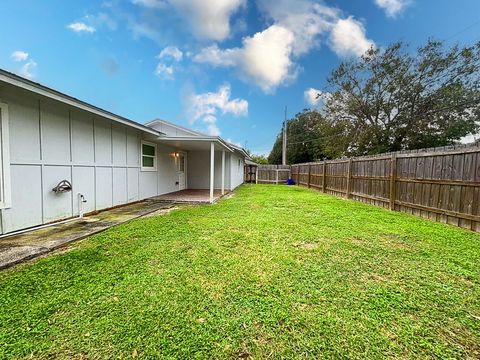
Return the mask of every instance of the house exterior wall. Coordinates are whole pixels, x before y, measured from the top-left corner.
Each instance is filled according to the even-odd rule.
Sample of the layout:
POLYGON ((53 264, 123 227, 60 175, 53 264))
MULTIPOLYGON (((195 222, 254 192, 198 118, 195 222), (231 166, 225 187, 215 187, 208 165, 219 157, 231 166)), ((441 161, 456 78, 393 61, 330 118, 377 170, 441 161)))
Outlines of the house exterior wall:
MULTIPOLYGON (((209 189, 210 185, 210 151, 196 151, 194 152, 189 152, 187 164, 188 188, 193 189, 209 189)), ((220 151, 215 151, 214 164, 214 189, 221 189, 221 184, 222 174, 221 170, 222 152, 220 151)), ((230 167, 230 160, 231 154, 226 152, 225 155, 225 189, 231 190, 230 179, 231 174, 230 167)))
POLYGON ((231 189, 233 190, 244 182, 244 167, 245 161, 244 157, 237 154, 238 153, 234 153, 232 154, 231 155, 230 169, 231 189))
MULTIPOLYGON (((188 156, 188 187, 192 189, 209 189, 210 159, 210 151, 200 151, 198 152, 189 152, 188 156)), ((236 153, 225 153, 225 189, 230 190, 234 189, 243 183, 244 179, 243 168, 244 170, 244 158, 236 153)), ((214 185, 215 189, 221 189, 221 151, 215 151, 214 178, 214 185)))
POLYGON ((141 131, 111 121, 105 118, 77 109, 18 88, 0 84, 0 102, 8 104, 11 184, 12 207, 1 210, 2 234, 78 215, 79 211, 78 193, 82 193, 88 202, 84 206, 84 212, 99 210, 174 191, 176 178, 175 160, 173 154, 174 150, 162 145, 157 145, 157 172, 143 172, 140 167, 141 131), (70 181, 73 187, 73 191, 56 195, 51 189, 64 179, 70 181))

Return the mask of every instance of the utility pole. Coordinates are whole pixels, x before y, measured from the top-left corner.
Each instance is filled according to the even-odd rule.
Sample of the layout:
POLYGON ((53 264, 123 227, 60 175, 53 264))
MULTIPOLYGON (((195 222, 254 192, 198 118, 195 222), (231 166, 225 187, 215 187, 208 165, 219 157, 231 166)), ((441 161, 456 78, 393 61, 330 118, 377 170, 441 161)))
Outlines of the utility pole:
POLYGON ((282 141, 282 165, 287 165, 287 106, 285 106, 285 110, 283 126, 282 141))

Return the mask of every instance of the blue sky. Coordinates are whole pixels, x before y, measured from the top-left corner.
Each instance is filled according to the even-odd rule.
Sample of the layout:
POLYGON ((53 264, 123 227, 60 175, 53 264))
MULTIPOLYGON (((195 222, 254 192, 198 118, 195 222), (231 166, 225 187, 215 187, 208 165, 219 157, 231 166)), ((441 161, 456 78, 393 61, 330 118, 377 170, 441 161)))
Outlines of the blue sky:
POLYGON ((290 117, 307 107, 318 106, 309 95, 326 90, 326 77, 342 60, 358 56, 370 46, 381 47, 401 39, 415 47, 424 43, 429 37, 444 40, 449 44, 467 44, 480 39, 480 0, 264 0, 116 0, 71 2, 62 0, 2 0, 0 7, 0 67, 17 73, 103 108, 142 123, 158 117, 230 140, 259 153, 268 153, 281 126, 285 105, 290 117))

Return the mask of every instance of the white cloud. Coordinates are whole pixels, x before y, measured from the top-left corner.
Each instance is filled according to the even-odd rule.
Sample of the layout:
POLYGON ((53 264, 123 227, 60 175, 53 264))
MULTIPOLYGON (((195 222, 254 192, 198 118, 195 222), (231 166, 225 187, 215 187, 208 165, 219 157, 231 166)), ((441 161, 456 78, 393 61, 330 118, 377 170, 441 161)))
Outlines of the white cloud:
POLYGON ((14 51, 10 56, 13 61, 18 62, 25 61, 28 59, 29 55, 27 52, 23 51, 14 51))
POLYGON ((35 71, 37 67, 37 63, 33 60, 31 59, 23 65, 20 69, 18 73, 22 76, 26 78, 31 79, 35 77, 35 71))
POLYGON ((307 0, 298 0, 294 2, 289 0, 258 0, 259 7, 267 19, 274 24, 252 36, 244 38, 241 47, 222 49, 215 44, 204 48, 193 57, 194 62, 207 63, 213 66, 235 67, 244 80, 253 82, 266 93, 273 92, 275 88, 296 78, 298 67, 295 62, 299 57, 311 51, 319 46, 322 38, 330 33, 330 46, 341 56, 352 54, 360 55, 374 43, 366 38, 364 25, 351 17, 342 20, 340 10, 307 0))
POLYGON ((173 80, 174 76, 174 70, 172 66, 168 66, 162 63, 159 63, 156 68, 154 74, 155 72, 155 75, 162 79, 171 80, 173 80))
POLYGON ((411 0, 375 0, 375 4, 379 7, 383 9, 388 17, 395 17, 403 11, 407 6, 411 4, 411 0))
POLYGON ((117 30, 118 26, 117 20, 108 14, 103 12, 100 12, 94 15, 87 15, 83 17, 81 22, 94 29, 98 29, 102 27, 106 27, 111 31, 117 30))
POLYGON ((232 29, 230 21, 232 16, 241 8, 246 5, 246 0, 149 0, 130 0, 133 4, 145 7, 151 9, 159 9, 171 6, 179 16, 186 20, 192 31, 193 36, 201 39, 221 41, 229 37, 232 29))
POLYGON ((230 22, 230 17, 243 6, 246 4, 245 0, 210 0, 207 2, 204 0, 170 0, 170 3, 177 9, 178 13, 185 17, 189 23, 193 31, 193 35, 198 38, 220 41, 226 39, 230 34, 231 29, 230 22))
POLYGON ((316 107, 320 107, 331 98, 331 94, 328 92, 324 92, 320 90, 313 88, 309 88, 304 91, 304 98, 307 103, 311 106, 316 107))
POLYGON ((196 62, 203 63, 207 63, 214 66, 235 66, 236 62, 235 58, 239 48, 222 50, 216 44, 204 48, 197 54, 192 58, 196 62))
POLYGON ((216 136, 220 136, 220 130, 216 124, 218 115, 223 115, 230 114, 236 117, 247 116, 248 112, 248 103, 246 100, 237 98, 235 99, 230 99, 231 95, 231 90, 230 85, 227 84, 220 87, 217 92, 210 92, 199 94, 193 93, 186 97, 185 101, 189 118, 192 124, 200 120, 205 124, 210 135, 216 136))
POLYGON ((344 19, 339 19, 334 26, 330 35, 330 46, 335 53, 340 56, 362 56, 370 47, 374 46, 374 42, 371 40, 366 38, 365 29, 362 23, 351 17, 344 19))
POLYGON ((291 31, 283 27, 277 25, 273 25, 262 32, 257 33, 252 37, 244 39, 243 44, 243 49, 239 53, 240 67, 243 73, 247 78, 252 79, 266 92, 270 92, 279 85, 290 79, 295 77, 293 63, 291 57, 295 37, 291 31))
POLYGON ((174 46, 167 46, 162 50, 158 56, 159 59, 170 58, 178 62, 178 61, 182 60, 183 56, 183 52, 176 47, 174 46))
POLYGON ((204 49, 194 57, 194 61, 210 63, 215 66, 235 66, 240 70, 241 76, 248 80, 253 80, 264 92, 270 92, 279 85, 295 76, 291 55, 293 50, 294 36, 292 32, 285 28, 277 25, 273 25, 263 31, 257 33, 251 37, 247 37, 243 39, 243 47, 237 48, 222 50, 215 45, 204 49))
POLYGON ((35 77, 35 71, 37 67, 37 64, 33 59, 29 58, 29 53, 22 51, 17 50, 13 52, 10 56, 13 61, 23 63, 21 67, 19 68, 17 72, 19 75, 29 79, 31 79, 35 77))
POLYGON ((304 91, 304 96, 305 100, 309 105, 314 106, 318 104, 321 100, 320 98, 322 93, 321 91, 314 88, 310 88, 304 91))
POLYGON ((143 6, 149 8, 161 8, 165 7, 166 4, 165 1, 161 0, 132 0, 132 2, 133 4, 143 6))
POLYGON ((340 11, 335 8, 326 6, 321 4, 306 0, 299 0, 295 1, 287 0, 259 0, 259 6, 269 20, 291 31, 295 35, 295 40, 293 50, 293 54, 297 56, 308 52, 319 45, 319 37, 330 30, 340 15, 340 11))
POLYGON ((88 25, 83 22, 75 22, 70 24, 66 27, 73 31, 79 33, 93 33, 97 30, 92 26, 88 25))

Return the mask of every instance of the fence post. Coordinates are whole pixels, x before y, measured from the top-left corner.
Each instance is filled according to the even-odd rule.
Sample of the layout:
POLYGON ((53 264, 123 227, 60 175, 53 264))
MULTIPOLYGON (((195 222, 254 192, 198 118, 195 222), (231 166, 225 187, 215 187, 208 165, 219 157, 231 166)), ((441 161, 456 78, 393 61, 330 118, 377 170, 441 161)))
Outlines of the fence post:
POLYGON ((325 194, 326 190, 326 169, 327 163, 325 159, 323 162, 323 168, 322 185, 322 190, 325 194))
POLYGON ((308 167, 308 174, 307 187, 310 188, 310 184, 311 170, 311 165, 309 162, 308 167))
POLYGON ((352 164, 353 162, 351 157, 348 162, 347 177, 347 183, 346 196, 347 198, 351 198, 351 192, 352 174, 352 164))
POLYGON ((390 210, 394 210, 395 208, 396 188, 396 166, 397 164, 396 153, 393 153, 391 157, 390 172, 390 201, 389 206, 390 204, 390 210))
POLYGON ((279 181, 278 176, 279 171, 277 167, 276 172, 276 183, 278 186, 278 179, 279 181))
POLYGON ((258 166, 256 167, 255 178, 255 183, 258 184, 258 166))

